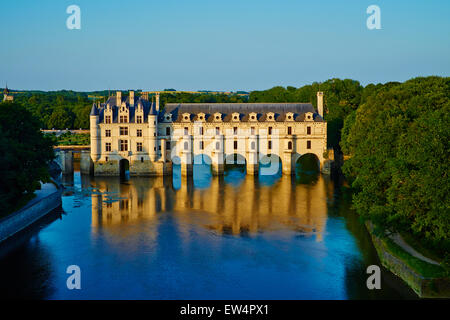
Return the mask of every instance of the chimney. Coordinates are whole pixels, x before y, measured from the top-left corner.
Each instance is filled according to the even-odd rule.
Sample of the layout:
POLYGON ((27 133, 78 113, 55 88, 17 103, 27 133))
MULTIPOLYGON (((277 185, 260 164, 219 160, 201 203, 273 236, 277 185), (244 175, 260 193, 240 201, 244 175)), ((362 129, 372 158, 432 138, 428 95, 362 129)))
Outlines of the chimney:
POLYGON ((156 111, 159 112, 160 95, 160 94, 158 91, 156 94, 156 111))
POLYGON ((129 104, 132 106, 134 106, 134 91, 130 91, 129 94, 129 99, 130 97, 129 101, 129 104))
POLYGON ((116 94, 116 105, 119 106, 120 106, 122 102, 122 98, 121 91, 117 91, 116 94))
POLYGON ((323 92, 319 92, 321 91, 317 92, 317 110, 319 115, 323 118, 323 92))

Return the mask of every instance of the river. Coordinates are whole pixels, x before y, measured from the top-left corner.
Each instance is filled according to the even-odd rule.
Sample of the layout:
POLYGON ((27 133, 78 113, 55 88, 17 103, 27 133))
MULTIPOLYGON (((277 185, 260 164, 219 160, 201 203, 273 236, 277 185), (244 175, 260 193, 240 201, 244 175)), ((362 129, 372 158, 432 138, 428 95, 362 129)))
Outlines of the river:
POLYGON ((53 299, 394 299, 415 298, 415 294, 396 277, 382 268, 382 290, 369 290, 366 286, 366 267, 373 264, 380 265, 368 233, 350 207, 350 195, 343 190, 342 183, 321 175, 273 176, 248 176, 238 168, 227 170, 224 177, 212 177, 207 166, 195 165, 193 178, 181 178, 179 167, 175 169, 173 177, 145 178, 106 178, 82 176, 78 170, 70 177, 62 179, 66 188, 63 195, 62 208, 31 229, 0 245, 0 294, 2 298, 53 299), (81 290, 68 290, 66 284, 69 275, 65 272, 69 265, 78 265, 81 271, 81 290))

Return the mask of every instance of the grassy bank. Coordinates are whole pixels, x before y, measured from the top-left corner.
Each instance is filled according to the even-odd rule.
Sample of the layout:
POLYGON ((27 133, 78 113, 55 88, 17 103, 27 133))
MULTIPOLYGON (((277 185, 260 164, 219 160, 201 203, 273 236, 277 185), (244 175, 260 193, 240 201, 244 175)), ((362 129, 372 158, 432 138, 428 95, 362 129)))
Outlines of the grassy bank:
POLYGON ((404 281, 414 290, 419 297, 426 298, 450 298, 450 271, 439 265, 431 264, 412 255, 387 237, 380 237, 374 234, 372 225, 369 221, 366 225, 370 233, 379 258, 384 267, 385 267, 404 281))

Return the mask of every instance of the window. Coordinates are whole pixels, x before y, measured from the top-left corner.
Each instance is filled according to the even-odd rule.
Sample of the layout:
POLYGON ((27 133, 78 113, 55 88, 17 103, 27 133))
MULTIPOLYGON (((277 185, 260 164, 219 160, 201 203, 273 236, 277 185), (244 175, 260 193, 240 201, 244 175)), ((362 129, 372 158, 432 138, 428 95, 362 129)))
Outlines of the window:
POLYGON ((220 142, 216 142, 216 150, 219 150, 220 148, 220 142))
POLYGON ((311 141, 308 140, 307 143, 307 149, 311 149, 311 141))
POLYGON ((184 119, 186 122, 189 118, 190 117, 186 115, 185 117, 184 115, 184 119))
POLYGON ((128 140, 120 140, 120 151, 128 151, 128 140))
POLYGON ((105 161, 108 162, 108 157, 105 157, 105 161))
POLYGON ((220 120, 220 116, 218 115, 216 115, 215 118, 216 120, 220 120))
POLYGON ((289 141, 288 144, 288 150, 292 150, 292 141, 289 141))
POLYGON ((140 115, 139 114, 136 118, 136 123, 140 123, 138 124, 142 123, 142 116, 140 115))
POLYGON ((237 150, 238 148, 238 141, 234 141, 234 149, 237 150))
POLYGON ((272 141, 268 141, 268 149, 271 150, 272 148, 272 141))
POLYGON ((218 127, 216 127, 216 135, 220 135, 220 128, 218 127))
POLYGON ((288 127, 287 130, 288 128, 288 135, 292 135, 292 127, 288 127))
POLYGON ((272 133, 272 127, 269 127, 268 130, 268 134, 271 135, 272 133))
POLYGON ((188 142, 184 142, 184 150, 188 150, 189 145, 188 142))
POLYGON ((171 149, 171 145, 170 141, 166 141, 166 149, 169 150, 171 149))
POLYGON ((106 143, 105 146, 105 151, 107 152, 111 152, 111 143, 106 143))
POLYGON ((144 158, 143 157, 140 158, 142 163, 143 161, 144 163, 144 158))
POLYGON ((142 129, 137 129, 137 137, 142 137, 142 129))
POLYGON ((233 134, 236 135, 237 135, 238 131, 238 128, 237 127, 233 127, 233 134))
POLYGON ((137 142, 137 152, 142 152, 143 151, 143 147, 142 142, 137 142))
POLYGON ((188 127, 184 127, 184 135, 188 135, 189 134, 189 130, 188 127))
POLYGON ((201 141, 200 140, 199 145, 200 150, 203 150, 204 148, 204 143, 205 142, 201 141))
POLYGON ((203 135, 203 131, 204 133, 203 128, 204 127, 200 127, 199 130, 199 134, 202 135, 203 135))
POLYGON ((107 137, 111 137, 111 130, 105 130, 105 136, 107 137))
POLYGON ((120 135, 128 135, 128 127, 120 127, 120 135))
POLYGON ((110 124, 111 122, 111 116, 107 115, 106 117, 105 115, 105 123, 110 124))
POLYGON ((307 127, 307 134, 310 135, 311 133, 311 127, 307 127))
POLYGON ((251 135, 255 135, 255 127, 251 127, 251 135))
POLYGON ((171 135, 170 130, 171 132, 170 127, 166 127, 166 135, 170 135, 170 133, 171 135))
POLYGON ((234 118, 234 120, 238 120, 238 116, 235 115, 234 118))
POLYGON ((125 115, 121 115, 119 118, 119 123, 127 123, 128 121, 127 116, 125 115))
POLYGON ((251 143, 251 149, 254 150, 255 150, 255 143, 253 140, 251 143))

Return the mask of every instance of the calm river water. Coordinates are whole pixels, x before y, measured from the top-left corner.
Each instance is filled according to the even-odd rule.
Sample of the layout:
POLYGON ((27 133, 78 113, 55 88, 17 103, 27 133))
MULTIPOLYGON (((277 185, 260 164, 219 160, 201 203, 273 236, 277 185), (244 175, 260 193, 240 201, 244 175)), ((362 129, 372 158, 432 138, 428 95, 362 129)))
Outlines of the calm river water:
POLYGON ((228 170, 223 178, 212 177, 206 166, 195 166, 193 179, 181 178, 179 169, 169 178, 94 178, 82 176, 77 170, 72 178, 64 178, 63 208, 35 227, 0 246, 0 295, 4 298, 71 299, 391 299, 414 298, 414 294, 398 279, 384 270, 382 274, 382 290, 369 291, 366 286, 366 266, 379 263, 367 232, 350 209, 350 200, 338 183, 325 176, 306 175, 294 178, 283 176, 248 176, 238 169, 228 170), (66 268, 70 265, 78 265, 81 269, 81 290, 68 290, 66 268))

